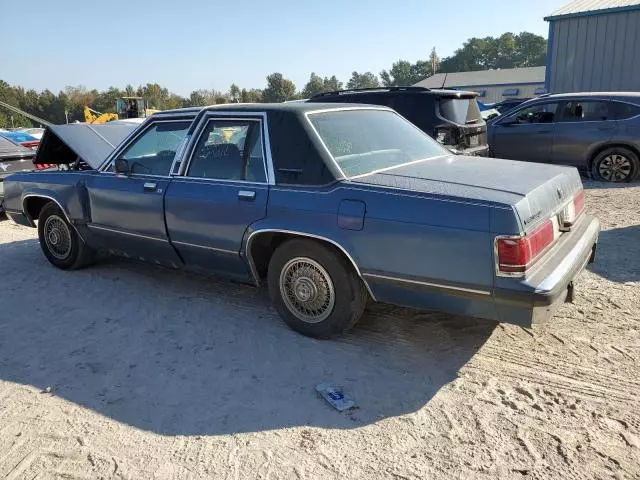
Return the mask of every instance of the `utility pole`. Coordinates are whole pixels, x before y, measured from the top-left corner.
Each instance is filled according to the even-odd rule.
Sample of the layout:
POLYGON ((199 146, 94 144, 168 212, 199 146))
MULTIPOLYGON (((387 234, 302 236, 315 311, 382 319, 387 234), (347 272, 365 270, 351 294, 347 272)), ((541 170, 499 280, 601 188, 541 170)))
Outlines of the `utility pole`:
POLYGON ((437 55, 435 45, 432 49, 430 56, 431 63, 432 75, 435 75, 437 72, 439 60, 437 55))

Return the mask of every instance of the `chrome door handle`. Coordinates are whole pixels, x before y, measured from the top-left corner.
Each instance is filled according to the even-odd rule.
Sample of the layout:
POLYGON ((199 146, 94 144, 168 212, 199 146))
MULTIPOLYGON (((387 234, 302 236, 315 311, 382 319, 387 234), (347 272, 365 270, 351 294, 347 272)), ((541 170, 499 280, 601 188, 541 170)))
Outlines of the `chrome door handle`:
POLYGON ((143 186, 144 190, 145 191, 152 192, 157 190, 157 183, 155 182, 145 182, 143 186))
POLYGON ((252 201, 254 200, 256 195, 255 191, 241 190, 238 193, 238 198, 241 200, 248 201, 252 201))

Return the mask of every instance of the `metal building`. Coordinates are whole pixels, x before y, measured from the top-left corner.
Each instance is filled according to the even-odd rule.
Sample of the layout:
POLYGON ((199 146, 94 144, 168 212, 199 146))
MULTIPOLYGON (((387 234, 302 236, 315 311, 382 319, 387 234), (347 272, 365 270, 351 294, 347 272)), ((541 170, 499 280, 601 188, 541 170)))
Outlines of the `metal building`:
POLYGON ((427 78, 414 85, 430 88, 445 88, 467 90, 478 92, 480 101, 484 103, 494 103, 509 98, 530 98, 545 93, 545 67, 529 67, 527 68, 504 69, 447 73, 440 73, 427 78))
POLYGON ((552 93, 583 91, 640 91, 640 0, 575 0, 544 19, 549 21, 549 32, 545 86, 552 93))

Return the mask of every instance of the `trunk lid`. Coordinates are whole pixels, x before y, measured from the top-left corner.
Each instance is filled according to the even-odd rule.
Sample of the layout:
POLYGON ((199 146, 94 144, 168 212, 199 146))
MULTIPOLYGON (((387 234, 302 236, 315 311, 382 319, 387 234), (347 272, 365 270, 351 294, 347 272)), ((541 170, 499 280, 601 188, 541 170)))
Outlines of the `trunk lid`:
POLYGON ((517 211, 525 231, 530 231, 538 222, 549 218, 563 208, 583 186, 576 168, 489 158, 453 155, 433 158, 409 165, 402 166, 351 180, 354 182, 419 192, 457 197, 477 201, 510 205, 517 211))

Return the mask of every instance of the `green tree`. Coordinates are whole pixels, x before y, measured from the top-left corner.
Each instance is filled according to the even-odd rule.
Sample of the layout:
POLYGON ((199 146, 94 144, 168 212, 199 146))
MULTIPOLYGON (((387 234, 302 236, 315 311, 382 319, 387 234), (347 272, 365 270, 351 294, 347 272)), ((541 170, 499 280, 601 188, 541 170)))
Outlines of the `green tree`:
POLYGON ((455 51, 453 55, 442 60, 440 64, 440 72, 471 71, 489 69, 499 69, 541 66, 545 64, 547 43, 543 37, 527 32, 523 32, 517 35, 507 32, 498 37, 472 38, 466 41, 461 48, 455 51))
POLYGON ((263 91, 263 100, 266 102, 282 102, 291 99, 295 96, 296 90, 295 84, 290 80, 284 78, 282 74, 277 72, 267 76, 267 86, 263 91))
POLYGON ((248 90, 243 88, 241 91, 241 103, 258 103, 263 101, 263 95, 262 90, 258 89, 252 89, 248 90))
POLYGON ((343 88, 343 83, 339 81, 335 75, 323 78, 313 72, 312 72, 308 81, 301 93, 301 98, 308 98, 321 93, 340 90, 343 88))
POLYGON ((353 71, 351 77, 347 83, 345 87, 349 89, 368 88, 375 88, 380 86, 380 83, 376 75, 371 72, 365 72, 361 74, 356 71, 353 71))
POLYGON ((241 97, 241 91, 239 87, 234 83, 232 83, 229 90, 229 97, 231 101, 236 103, 240 101, 241 97))
POLYGON ((429 61, 417 61, 414 65, 405 60, 399 60, 393 64, 389 71, 383 70, 380 74, 381 79, 384 86, 410 86, 426 78, 431 75, 431 66, 429 61))
POLYGON ((324 86, 324 80, 319 76, 313 72, 311 72, 309 80, 302 91, 302 95, 307 98, 308 98, 321 93, 325 91, 324 86))

